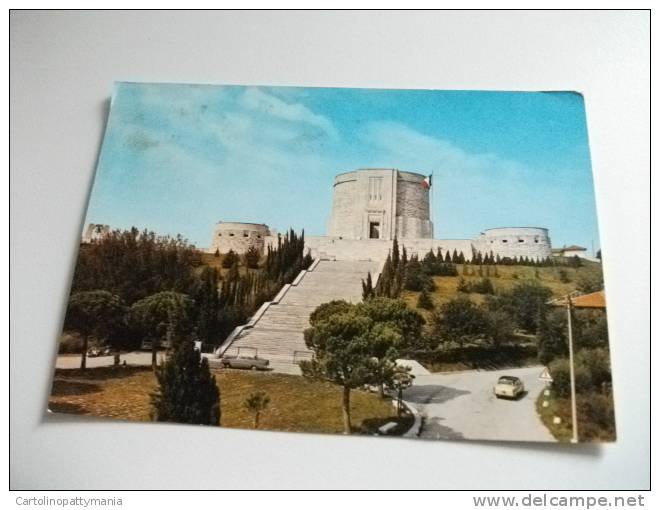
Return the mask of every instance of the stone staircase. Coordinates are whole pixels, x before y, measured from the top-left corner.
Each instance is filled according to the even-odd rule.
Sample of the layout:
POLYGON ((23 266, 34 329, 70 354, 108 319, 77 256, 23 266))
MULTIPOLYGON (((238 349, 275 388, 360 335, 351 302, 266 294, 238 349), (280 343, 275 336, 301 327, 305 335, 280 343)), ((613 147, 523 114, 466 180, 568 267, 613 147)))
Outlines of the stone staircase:
MULTIPOLYGON (((219 349, 218 354, 236 355, 239 351, 243 354, 252 355, 256 352, 258 356, 269 360, 272 371, 300 375, 298 361, 311 358, 312 354, 305 345, 303 333, 309 326, 309 316, 318 305, 336 299, 343 299, 350 302, 360 302, 362 298, 361 282, 370 271, 375 282, 382 263, 377 261, 343 261, 317 260, 308 271, 303 271, 291 285, 284 287, 273 302, 266 303, 245 326, 238 328, 219 349)), ((209 360, 213 366, 217 360, 209 360)))

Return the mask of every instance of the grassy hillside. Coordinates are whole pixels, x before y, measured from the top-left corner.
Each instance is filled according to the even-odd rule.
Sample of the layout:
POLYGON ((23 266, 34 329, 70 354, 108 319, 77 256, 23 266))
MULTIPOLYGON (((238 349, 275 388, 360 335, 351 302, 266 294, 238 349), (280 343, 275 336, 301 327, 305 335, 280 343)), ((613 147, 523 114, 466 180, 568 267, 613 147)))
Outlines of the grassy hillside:
MULTIPOLYGON (((565 295, 576 289, 580 280, 591 278, 601 273, 601 265, 593 262, 584 261, 583 266, 578 268, 562 267, 501 266, 482 266, 482 277, 477 272, 480 267, 468 265, 466 269, 470 271, 469 275, 464 274, 464 265, 457 264, 459 276, 438 276, 433 278, 436 288, 430 295, 433 302, 436 307, 460 295, 466 296, 476 303, 480 303, 485 299, 485 295, 474 293, 459 293, 457 289, 458 282, 461 277, 468 282, 479 280, 484 277, 490 278, 496 294, 507 291, 518 283, 525 281, 535 281, 551 289, 553 295, 557 297, 565 295)), ((412 308, 416 307, 419 292, 404 291, 401 296, 412 308)), ((417 309, 421 314, 428 315, 428 311, 417 309)))

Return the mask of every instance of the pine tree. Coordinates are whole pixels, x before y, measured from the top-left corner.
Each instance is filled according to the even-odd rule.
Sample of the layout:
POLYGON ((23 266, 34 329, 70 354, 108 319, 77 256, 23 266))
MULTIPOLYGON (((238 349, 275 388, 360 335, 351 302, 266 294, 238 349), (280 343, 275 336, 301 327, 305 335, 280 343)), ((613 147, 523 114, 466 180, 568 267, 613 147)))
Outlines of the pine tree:
POLYGON ((456 263, 458 263, 458 253, 456 249, 454 249, 451 260, 451 262, 456 263))
POLYGON ((214 425, 220 425, 220 393, 215 378, 210 372, 207 359, 202 357, 200 352, 195 349, 192 341, 187 340, 180 343, 162 367, 157 370, 158 388, 157 392, 152 395, 152 418, 157 421, 195 424, 214 425))
POLYGON ((451 255, 449 251, 447 251, 445 255, 444 262, 447 263, 451 263, 452 261, 451 255))
POLYGON ((466 259, 464 254, 463 251, 460 251, 458 259, 458 263, 460 264, 464 264, 466 263, 466 259))

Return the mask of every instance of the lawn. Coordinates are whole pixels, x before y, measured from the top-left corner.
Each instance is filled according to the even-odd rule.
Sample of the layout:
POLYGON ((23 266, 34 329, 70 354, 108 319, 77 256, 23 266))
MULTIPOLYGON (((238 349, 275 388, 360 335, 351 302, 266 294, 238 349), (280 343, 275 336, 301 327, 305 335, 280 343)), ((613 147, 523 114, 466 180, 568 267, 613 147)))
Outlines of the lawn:
MULTIPOLYGON (((218 370, 214 372, 221 391, 221 426, 236 428, 252 428, 253 418, 243 407, 243 402, 250 393, 259 390, 264 391, 272 398, 268 408, 260 418, 260 428, 269 430, 342 433, 341 392, 338 386, 323 382, 310 381, 298 376, 269 373, 258 373, 233 370, 218 370)), ((156 380, 150 369, 138 367, 105 367, 90 369, 84 372, 77 370, 57 370, 49 406, 52 411, 129 420, 150 421, 150 394, 156 390, 156 380)), ((391 401, 365 391, 352 391, 351 396, 351 408, 354 431, 358 433, 375 433, 378 427, 390 421, 402 422, 397 432, 402 433, 412 424, 412 418, 407 416, 398 420, 391 401)))

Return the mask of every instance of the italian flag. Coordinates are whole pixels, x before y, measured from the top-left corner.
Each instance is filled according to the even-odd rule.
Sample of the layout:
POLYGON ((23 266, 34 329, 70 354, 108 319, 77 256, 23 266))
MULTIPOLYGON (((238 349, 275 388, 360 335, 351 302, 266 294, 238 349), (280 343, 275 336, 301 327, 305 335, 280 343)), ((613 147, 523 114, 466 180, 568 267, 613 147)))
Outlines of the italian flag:
POLYGON ((430 188, 432 184, 432 175, 428 175, 430 176, 425 177, 422 183, 423 187, 426 189, 430 189, 430 188))

